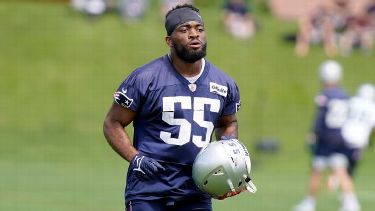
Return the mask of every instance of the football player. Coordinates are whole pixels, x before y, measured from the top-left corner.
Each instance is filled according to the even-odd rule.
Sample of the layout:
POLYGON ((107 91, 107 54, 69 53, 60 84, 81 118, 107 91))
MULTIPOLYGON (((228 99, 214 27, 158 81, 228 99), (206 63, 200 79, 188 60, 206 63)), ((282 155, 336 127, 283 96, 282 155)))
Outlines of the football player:
MULTIPOLYGON (((347 149, 345 153, 349 161, 348 170, 349 175, 354 179, 354 174, 358 164, 362 157, 363 150, 370 144, 371 135, 373 135, 373 130, 375 127, 375 87, 370 84, 362 84, 358 89, 356 96, 352 97, 349 101, 347 118, 342 128, 341 132, 347 146, 347 149)), ((340 187, 337 181, 337 176, 333 174, 329 176, 327 185, 329 190, 335 190, 340 187)))
POLYGON ((210 143, 213 132, 217 139, 230 138, 236 138, 238 129, 236 115, 240 105, 240 97, 236 82, 206 59, 205 60, 207 43, 204 22, 197 8, 187 4, 176 6, 166 14, 165 24, 166 34, 165 41, 170 50, 168 54, 154 60, 136 69, 123 81, 114 95, 114 102, 108 112, 104 122, 104 134, 111 147, 123 158, 129 162, 125 193, 125 205, 127 210, 137 211, 198 210, 212 210, 211 197, 198 189, 192 178, 192 165, 199 151, 210 143), (132 142, 128 133, 123 129, 133 122, 134 134, 132 142))
POLYGON ((361 209, 355 193, 352 180, 347 171, 348 161, 347 157, 345 153, 347 149, 343 138, 341 134, 341 130, 346 120, 348 107, 347 106, 348 97, 344 90, 339 85, 342 75, 342 69, 340 64, 333 60, 329 60, 320 65, 319 71, 319 75, 323 85, 323 91, 317 95, 315 100, 317 105, 317 113, 310 142, 315 142, 313 153, 312 169, 309 184, 308 194, 295 208, 296 211, 311 211, 315 210, 315 199, 319 189, 322 173, 328 166, 335 176, 337 174, 340 186, 342 189, 342 206, 340 210, 345 211, 357 211, 361 209))
POLYGON ((369 84, 362 84, 358 89, 356 96, 352 97, 349 102, 349 107, 347 120, 343 126, 342 130, 342 134, 347 145, 349 149, 347 154, 351 165, 348 170, 350 175, 353 175, 357 163, 361 157, 362 152, 369 144, 371 135, 375 126, 375 89, 373 85, 369 84))

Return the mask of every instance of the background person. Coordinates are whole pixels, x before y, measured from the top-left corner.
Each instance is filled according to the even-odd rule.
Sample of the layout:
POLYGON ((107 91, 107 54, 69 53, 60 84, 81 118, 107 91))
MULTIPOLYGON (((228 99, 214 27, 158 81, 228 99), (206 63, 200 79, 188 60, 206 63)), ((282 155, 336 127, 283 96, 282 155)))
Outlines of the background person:
POLYGON ((353 183, 347 171, 348 161, 345 153, 346 149, 344 141, 341 134, 341 128, 346 120, 347 110, 347 103, 348 97, 345 91, 339 85, 342 74, 342 69, 340 64, 332 60, 328 60, 321 64, 319 71, 320 78, 323 84, 323 90, 317 96, 315 100, 317 105, 317 114, 315 120, 313 134, 310 136, 314 138, 315 144, 313 155, 312 167, 307 196, 293 209, 296 211, 311 211, 315 210, 316 204, 316 197, 320 188, 321 175, 328 166, 334 174, 338 176, 339 183, 342 188, 342 196, 341 211, 356 211, 361 209, 355 193, 353 183))
POLYGON ((314 6, 310 12, 300 18, 298 22, 299 32, 298 30, 297 37, 295 47, 295 52, 297 56, 303 57, 308 55, 310 49, 310 45, 322 44, 324 48, 324 51, 327 56, 332 57, 336 56, 337 50, 337 40, 338 38, 346 28, 349 17, 351 17, 351 7, 350 0, 330 0, 332 1, 323 2, 314 6))
MULTIPOLYGON (((357 94, 350 99, 348 105, 348 112, 347 117, 341 131, 343 137, 347 146, 345 153, 348 159, 348 173, 354 181, 355 171, 362 157, 363 150, 368 147, 375 124, 375 89, 373 85, 369 84, 362 84, 358 89, 357 94)), ((328 179, 327 186, 329 190, 336 190, 339 186, 338 180, 336 175, 331 174, 328 179)))
POLYGON ((237 138, 237 132, 238 128, 236 114, 239 108, 240 102, 239 92, 234 80, 205 59, 207 43, 204 23, 197 8, 190 5, 183 5, 176 7, 167 13, 165 23, 167 34, 165 38, 166 43, 170 49, 170 53, 138 68, 127 77, 114 94, 114 101, 104 121, 104 134, 111 147, 122 157, 130 163, 128 171, 125 193, 125 201, 127 210, 143 211, 148 210, 212 210, 211 199, 208 194, 201 192, 195 184, 192 178, 192 164, 199 151, 210 143, 213 131, 217 139, 227 138, 237 138), (124 128, 133 122, 134 129, 133 143, 124 128))
POLYGON ((149 7, 149 1, 147 0, 119 0, 119 5, 118 7, 122 20, 128 22, 135 22, 140 20, 145 14, 149 7))
POLYGON ((80 12, 82 12, 90 16, 99 16, 105 13, 107 9, 107 0, 71 0, 71 6, 76 10, 80 12))
POLYGON ((256 29, 256 25, 254 20, 251 15, 251 11, 245 0, 227 0, 224 6, 223 17, 223 22, 226 30, 233 36, 240 39, 247 39, 251 37, 255 34, 256 29))
POLYGON ((160 10, 162 17, 165 17, 166 13, 173 8, 178 5, 186 4, 190 4, 192 5, 194 4, 194 0, 159 0, 161 1, 160 5, 161 4, 160 10))
POLYGON ((344 56, 349 56, 354 48, 360 48, 364 53, 369 54, 371 53, 374 44, 375 28, 375 0, 371 0, 363 8, 361 13, 350 18, 349 18, 346 30, 343 33, 339 40, 340 53, 344 56))
POLYGON ((369 144, 371 135, 375 126, 375 87, 370 84, 362 84, 358 89, 356 96, 352 97, 349 102, 348 112, 348 116, 342 129, 342 134, 345 141, 349 148, 351 149, 348 153, 349 160, 352 165, 348 170, 350 175, 353 175, 356 166, 361 157, 362 152, 369 144))

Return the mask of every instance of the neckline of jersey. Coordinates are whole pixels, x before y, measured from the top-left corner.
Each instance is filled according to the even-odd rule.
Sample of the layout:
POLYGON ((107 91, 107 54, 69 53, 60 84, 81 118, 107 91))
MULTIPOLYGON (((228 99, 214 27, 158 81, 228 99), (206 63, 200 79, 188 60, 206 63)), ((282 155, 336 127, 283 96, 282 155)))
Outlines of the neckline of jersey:
MULTIPOLYGON (((191 84, 188 80, 177 71, 173 65, 168 54, 167 53, 164 57, 164 58, 172 69, 173 74, 182 82, 187 85, 191 84)), ((201 75, 193 84, 197 84, 195 85, 201 84, 201 83, 206 77, 209 71, 209 63, 205 58, 205 63, 202 74, 201 75)))

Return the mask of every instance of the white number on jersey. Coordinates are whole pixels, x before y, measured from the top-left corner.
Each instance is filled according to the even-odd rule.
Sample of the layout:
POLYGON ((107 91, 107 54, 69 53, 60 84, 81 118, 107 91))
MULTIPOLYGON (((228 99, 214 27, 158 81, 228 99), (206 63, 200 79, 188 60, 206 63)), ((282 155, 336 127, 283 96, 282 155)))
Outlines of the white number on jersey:
POLYGON ((173 97, 163 97, 163 109, 162 120, 171 125, 175 125, 180 126, 180 130, 177 138, 172 138, 171 133, 163 131, 160 132, 160 137, 164 142, 168 144, 179 145, 184 145, 190 141, 191 133, 191 124, 188 120, 184 119, 180 119, 174 118, 175 104, 180 102, 181 106, 181 109, 193 109, 193 116, 193 120, 200 126, 206 129, 205 140, 202 139, 203 136, 193 135, 192 140, 195 145, 199 147, 203 147, 208 145, 212 133, 214 129, 214 123, 204 120, 204 116, 205 112, 213 112, 218 113, 220 109, 220 101, 217 99, 198 97, 193 97, 193 108, 192 107, 192 98, 185 96, 175 96, 173 97), (204 109, 205 105, 210 105, 210 111, 205 111, 204 109))
POLYGON ((330 100, 327 106, 327 111, 325 121, 327 127, 332 128, 341 128, 345 122, 347 115, 348 109, 347 100, 335 99, 331 100, 330 100))

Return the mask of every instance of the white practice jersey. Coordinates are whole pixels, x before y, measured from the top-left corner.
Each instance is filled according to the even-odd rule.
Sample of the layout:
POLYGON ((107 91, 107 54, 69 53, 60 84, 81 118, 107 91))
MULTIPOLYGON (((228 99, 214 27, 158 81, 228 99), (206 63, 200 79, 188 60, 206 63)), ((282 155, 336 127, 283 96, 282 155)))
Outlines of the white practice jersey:
POLYGON ((349 147, 358 148, 363 148, 367 146, 369 141, 370 135, 372 130, 375 126, 375 103, 372 101, 357 97, 353 97, 349 102, 349 111, 347 119, 342 128, 342 135, 349 147))

